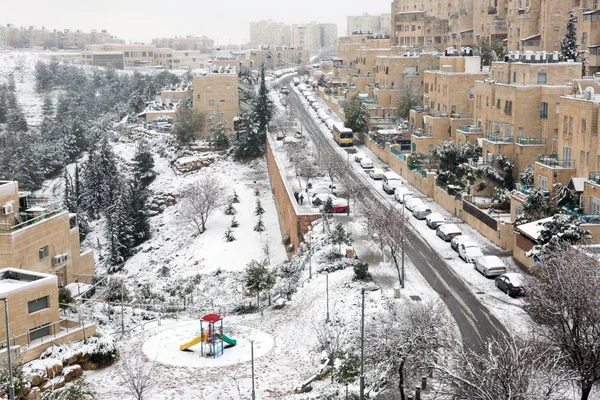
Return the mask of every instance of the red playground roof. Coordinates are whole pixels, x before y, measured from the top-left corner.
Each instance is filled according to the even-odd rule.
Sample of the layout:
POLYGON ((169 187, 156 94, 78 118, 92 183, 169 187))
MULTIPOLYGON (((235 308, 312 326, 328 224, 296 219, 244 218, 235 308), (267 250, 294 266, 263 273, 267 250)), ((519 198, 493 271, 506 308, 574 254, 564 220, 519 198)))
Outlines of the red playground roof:
POLYGON ((219 321, 223 319, 222 318, 220 315, 216 314, 208 314, 201 318, 201 321, 205 322, 214 323, 219 321))

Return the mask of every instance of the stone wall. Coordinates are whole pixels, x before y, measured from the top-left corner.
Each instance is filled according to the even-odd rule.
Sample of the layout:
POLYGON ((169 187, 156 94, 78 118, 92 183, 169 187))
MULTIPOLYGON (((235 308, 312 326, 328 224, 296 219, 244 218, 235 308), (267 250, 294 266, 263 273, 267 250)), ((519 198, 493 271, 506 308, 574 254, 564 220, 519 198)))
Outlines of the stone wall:
POLYGON ((281 228, 283 236, 288 235, 290 239, 290 243, 293 244, 294 252, 297 251, 299 245, 303 240, 303 235, 307 232, 313 221, 318 219, 322 216, 317 213, 304 213, 300 211, 293 196, 293 192, 286 179, 282 174, 282 170, 272 150, 272 143, 269 137, 267 137, 267 164, 270 181, 281 228))
POLYGON ((60 345, 70 343, 76 341, 80 341, 95 335, 96 333, 96 326, 92 324, 83 327, 72 329, 67 333, 58 337, 48 337, 44 338, 45 341, 39 345, 29 348, 21 353, 22 362, 26 363, 38 358, 45 350, 54 345, 60 345))

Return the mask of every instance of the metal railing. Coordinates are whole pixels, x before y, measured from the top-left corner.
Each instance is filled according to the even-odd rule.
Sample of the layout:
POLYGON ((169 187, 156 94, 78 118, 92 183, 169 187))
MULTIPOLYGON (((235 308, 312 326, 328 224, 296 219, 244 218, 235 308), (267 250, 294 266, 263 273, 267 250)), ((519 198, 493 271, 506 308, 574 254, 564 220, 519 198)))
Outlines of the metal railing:
POLYGON ((55 210, 47 213, 40 216, 29 219, 19 224, 12 226, 6 223, 0 224, 0 234, 10 234, 14 232, 27 227, 36 223, 44 220, 49 219, 61 213, 67 211, 61 210, 55 210))
POLYGON ((533 189, 533 185, 525 185, 518 183, 515 186, 515 190, 525 195, 528 195, 531 191, 533 189))
POLYGON ((406 162, 407 160, 407 155, 403 153, 400 152, 400 151, 393 147, 391 147, 391 153, 402 160, 406 162))
MULTIPOLYGON (((24 350, 25 350, 33 345, 39 345, 55 339, 63 334, 68 334, 68 333, 82 328, 85 325, 77 321, 66 319, 62 319, 41 327, 40 327, 21 334, 10 337, 11 346, 20 346, 24 350), (72 326, 69 326, 69 322, 76 325, 72 326), (42 336, 37 337, 38 334, 42 336)), ((6 339, 0 341, 0 349, 7 347, 6 343, 6 339)), ((87 327, 92 326, 88 324, 87 327)))
POLYGON ((558 159, 556 155, 539 155, 539 161, 540 163, 553 168, 558 168, 556 167, 565 168, 574 168, 574 160, 571 159, 563 160, 558 159))
POLYGON ((513 138, 512 136, 502 135, 490 134, 486 134, 486 140, 491 141, 489 142, 504 143, 513 143, 513 138))
POLYGON ((589 180, 593 181, 595 183, 600 185, 600 172, 591 172, 593 173, 589 173, 589 180))
POLYGON ((412 134, 417 137, 431 137, 431 134, 421 129, 415 129, 412 134))
POLYGON ((592 215, 594 214, 585 215, 579 214, 574 217, 582 224, 600 224, 600 215, 592 215))
POLYGON ((471 125, 459 125, 457 129, 465 134, 483 134, 483 129, 481 126, 471 125))
POLYGON ((516 139, 516 143, 520 145, 546 145, 546 140, 545 138, 541 138, 521 137, 517 137, 516 139))

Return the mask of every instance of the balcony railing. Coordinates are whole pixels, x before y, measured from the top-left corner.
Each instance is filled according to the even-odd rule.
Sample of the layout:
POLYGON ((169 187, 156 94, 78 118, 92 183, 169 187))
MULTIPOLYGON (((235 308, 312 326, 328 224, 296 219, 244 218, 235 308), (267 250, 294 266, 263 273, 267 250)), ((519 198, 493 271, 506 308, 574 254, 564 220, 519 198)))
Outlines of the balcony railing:
POLYGON ((11 234, 19 230, 27 227, 41 221, 52 218, 52 217, 66 211, 62 210, 57 210, 49 212, 42 215, 35 217, 16 225, 12 226, 8 224, 0 224, 0 235, 7 234, 11 234))
POLYGON ((582 224, 600 224, 600 215, 586 214, 578 214, 577 216, 576 214, 576 219, 582 224))
POLYGON ((525 185, 518 183, 517 183, 515 187, 515 190, 525 195, 528 195, 531 191, 533 189, 533 185, 525 185))
POLYGON ((486 134, 486 140, 497 143, 513 143, 514 139, 512 136, 503 135, 491 134, 486 134))
POLYGON ((417 129, 413 131, 413 135, 417 137, 431 137, 431 134, 421 129, 417 129))
POLYGON ((600 172, 593 172, 589 174, 589 180, 590 180, 599 185, 600 185, 600 172))
POLYGON ((406 162, 407 160, 407 155, 401 152, 395 148, 393 147, 391 147, 391 153, 398 157, 399 158, 406 162))
POLYGON ((483 129, 481 126, 471 125, 458 125, 458 130, 465 134, 483 134, 483 129))
POLYGON ((543 164, 552 168, 574 168, 574 160, 570 159, 564 160, 557 159, 556 155, 539 155, 539 163, 543 164))
POLYGON ((516 139, 516 143, 520 145, 528 145, 532 146, 539 145, 546 145, 546 140, 545 138, 541 138, 521 137, 517 137, 516 139))

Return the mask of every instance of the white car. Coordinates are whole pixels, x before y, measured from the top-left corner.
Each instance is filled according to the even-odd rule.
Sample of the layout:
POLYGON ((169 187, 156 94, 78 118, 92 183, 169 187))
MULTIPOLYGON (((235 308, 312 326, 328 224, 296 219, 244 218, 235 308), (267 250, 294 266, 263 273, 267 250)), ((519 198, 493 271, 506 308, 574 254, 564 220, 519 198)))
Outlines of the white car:
POLYGON ((435 234, 446 242, 450 241, 456 236, 462 235, 462 232, 458 226, 454 224, 443 224, 438 227, 435 234))
POLYGON ((413 194, 413 192, 406 187, 404 186, 399 186, 401 187, 396 187, 394 191, 394 196, 397 201, 401 203, 405 200, 408 200, 413 194))
POLYGON ((458 248, 461 243, 466 242, 473 242, 473 240, 469 237, 465 235, 458 235, 460 236, 455 236, 451 241, 451 248, 457 252, 458 252, 458 248))
POLYGON ((364 169, 370 169, 374 167, 372 160, 368 157, 363 157, 360 162, 361 167, 364 169))
POLYGON ((325 203, 331 197, 332 201, 337 199, 337 197, 331 193, 317 193, 313 195, 312 194, 311 201, 314 207, 315 206, 319 206, 325 203))
POLYGON ((483 256, 483 254, 481 250, 477 244, 471 241, 467 241, 462 243, 458 247, 458 251, 459 255, 465 262, 470 263, 474 262, 479 258, 483 256))
POLYGON ((402 185, 402 181, 399 175, 392 171, 388 171, 383 174, 382 181, 382 188, 385 192, 389 194, 393 194, 395 189, 402 185))
POLYGON ((368 173, 369 177, 374 180, 381 180, 383 176, 383 170, 379 168, 372 168, 368 173))
POLYGON ((405 208, 412 212, 415 207, 419 205, 425 205, 425 204, 421 199, 414 197, 412 197, 408 199, 405 199, 405 208))
POLYGON ((482 273, 485 277, 489 277, 498 276, 506 273, 506 267, 500 258, 492 255, 488 256, 479 257, 474 263, 475 269, 482 273))
POLYGON ((361 159, 364 157, 365 157, 362 153, 356 152, 358 153, 355 153, 354 157, 354 161, 358 163, 360 163, 361 159))
POLYGON ((421 205, 417 205, 413 208, 412 212, 414 217, 419 220, 423 220, 424 219, 430 214, 431 214, 431 210, 429 206, 427 204, 423 204, 421 205))
POLYGON ((436 229, 447 221, 445 217, 439 213, 430 213, 426 218, 426 222, 427 226, 431 229, 436 229))

